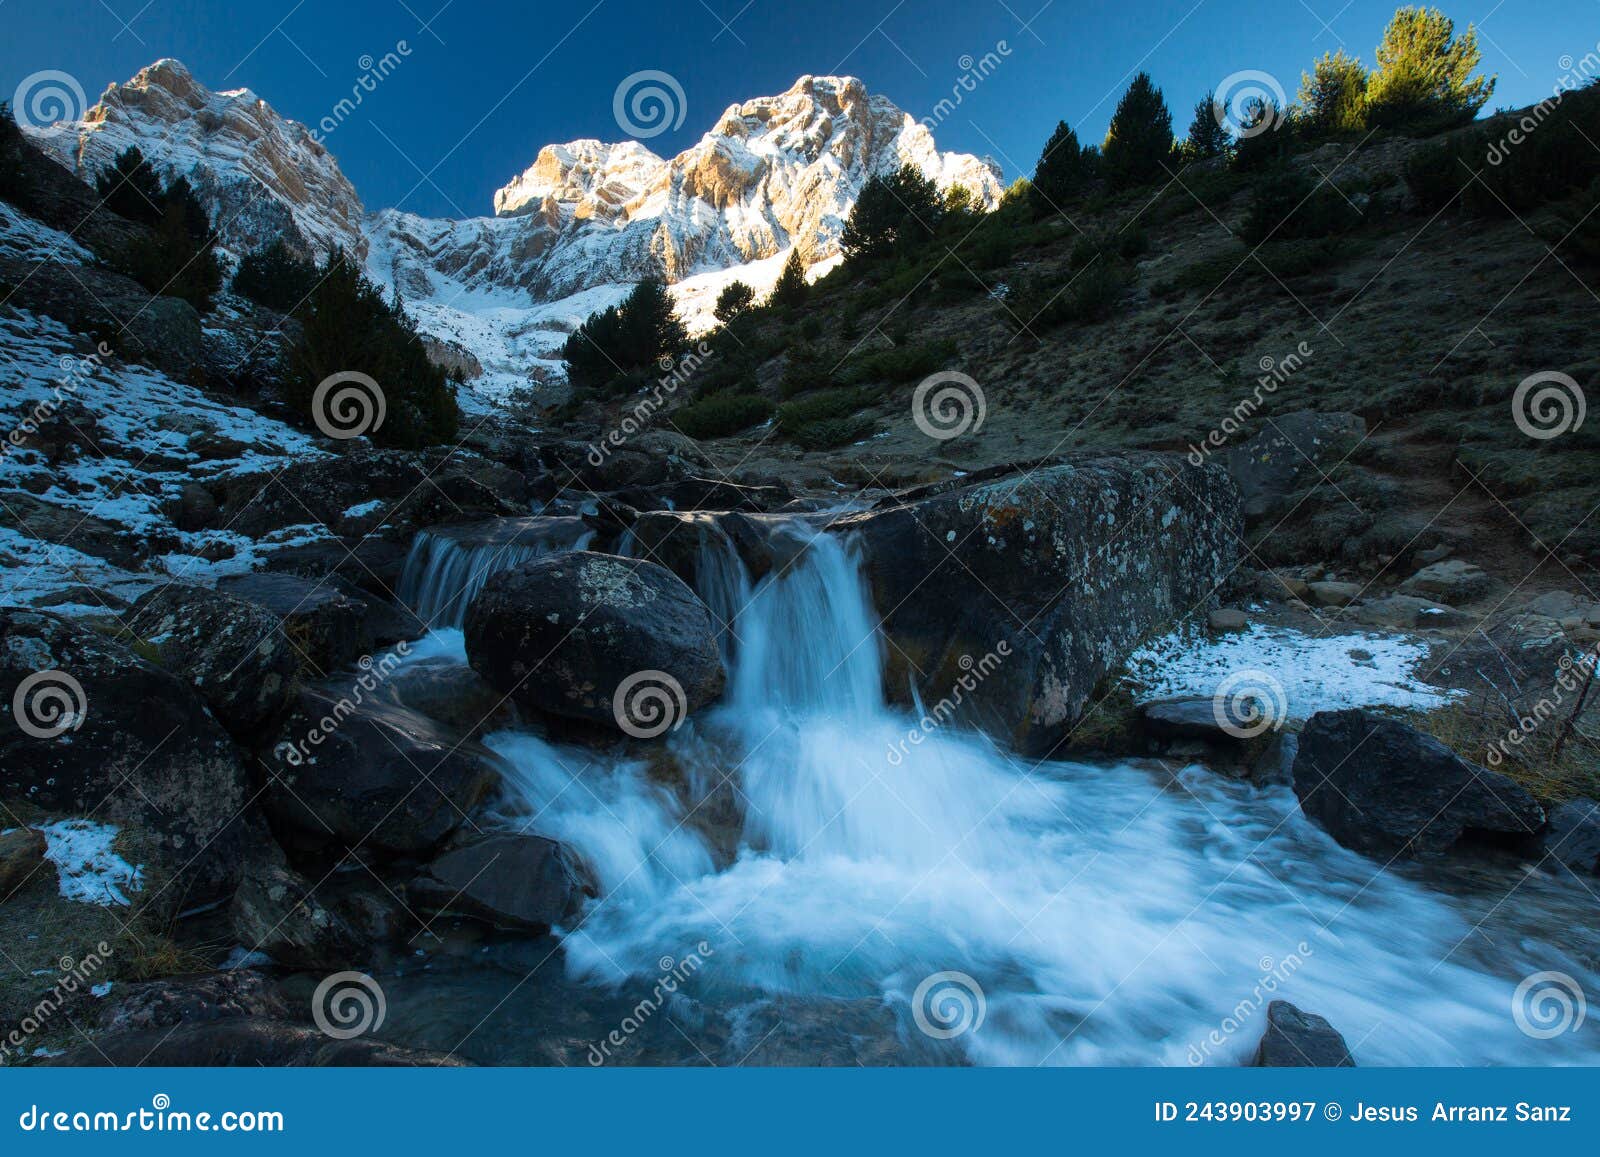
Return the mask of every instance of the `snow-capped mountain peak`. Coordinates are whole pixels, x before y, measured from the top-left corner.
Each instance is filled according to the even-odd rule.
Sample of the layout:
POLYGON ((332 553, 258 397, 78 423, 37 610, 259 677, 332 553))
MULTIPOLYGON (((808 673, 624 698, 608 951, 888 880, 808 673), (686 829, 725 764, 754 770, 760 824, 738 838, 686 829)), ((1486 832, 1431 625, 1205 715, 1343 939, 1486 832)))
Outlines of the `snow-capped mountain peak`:
POLYGON ((666 159, 636 141, 581 140, 544 146, 527 168, 493 195, 493 216, 444 221, 389 208, 369 215, 332 154, 307 127, 282 116, 248 88, 213 93, 176 60, 163 59, 106 92, 81 120, 37 136, 61 161, 89 181, 128 146, 137 146, 166 176, 186 175, 210 212, 226 248, 239 255, 281 238, 311 256, 339 246, 359 256, 376 279, 399 290, 425 334, 468 351, 485 370, 476 384, 488 394, 558 375, 557 350, 566 333, 591 310, 612 303, 646 275, 672 283, 691 328, 705 328, 716 289, 736 276, 762 291, 771 286, 788 253, 798 249, 814 273, 838 260, 840 234, 862 186, 872 176, 910 162, 945 189, 965 185, 982 204, 995 205, 1003 191, 995 165, 969 155, 940 152, 929 129, 851 76, 801 76, 786 92, 729 106, 695 145, 666 159))

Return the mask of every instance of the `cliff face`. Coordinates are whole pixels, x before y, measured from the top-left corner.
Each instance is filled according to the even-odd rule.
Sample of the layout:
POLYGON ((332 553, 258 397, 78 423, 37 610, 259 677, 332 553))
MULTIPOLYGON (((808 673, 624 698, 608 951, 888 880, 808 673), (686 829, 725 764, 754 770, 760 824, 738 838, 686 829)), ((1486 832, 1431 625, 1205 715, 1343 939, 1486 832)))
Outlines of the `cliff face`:
POLYGON ((334 158, 300 123, 284 118, 248 88, 216 93, 199 83, 179 61, 165 58, 145 68, 125 84, 111 84, 82 120, 35 139, 88 182, 124 150, 135 145, 166 177, 187 176, 210 212, 225 247, 240 255, 279 237, 306 255, 320 255, 336 245, 365 257, 362 201, 334 158))

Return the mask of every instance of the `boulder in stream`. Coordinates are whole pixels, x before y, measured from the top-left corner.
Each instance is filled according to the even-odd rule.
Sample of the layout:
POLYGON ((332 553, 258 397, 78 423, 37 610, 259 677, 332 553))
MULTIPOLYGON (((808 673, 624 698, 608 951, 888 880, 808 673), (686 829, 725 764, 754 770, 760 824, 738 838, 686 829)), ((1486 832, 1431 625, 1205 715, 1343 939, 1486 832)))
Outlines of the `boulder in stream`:
POLYGON ((603 723, 638 738, 652 738, 676 727, 686 716, 719 696, 725 676, 710 612, 689 587, 666 568, 653 562, 576 550, 539 558, 493 576, 468 608, 464 634, 470 663, 488 682, 523 706, 557 715, 603 723))
POLYGON ((1293 767, 1293 784, 1303 811, 1348 848, 1383 858, 1449 851, 1467 839, 1516 848, 1529 846, 1545 824, 1544 812, 1530 794, 1513 780, 1463 759, 1442 742, 1400 722, 1360 709, 1317 712, 1302 730, 1293 767))

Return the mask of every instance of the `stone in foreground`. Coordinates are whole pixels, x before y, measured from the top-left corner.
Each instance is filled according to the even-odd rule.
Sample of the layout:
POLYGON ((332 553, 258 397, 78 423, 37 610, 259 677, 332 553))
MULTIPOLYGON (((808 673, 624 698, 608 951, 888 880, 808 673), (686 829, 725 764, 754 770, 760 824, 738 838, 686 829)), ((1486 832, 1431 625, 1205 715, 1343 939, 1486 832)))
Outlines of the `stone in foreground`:
POLYGON ((1267 1014, 1267 1025, 1254 1060, 1255 1067, 1355 1067, 1355 1063, 1341 1034, 1323 1016, 1305 1012, 1288 1001, 1270 1001, 1267 1014))
POLYGON ((545 931, 572 912, 581 890, 579 871, 564 847, 555 841, 535 835, 495 834, 443 853, 408 889, 413 900, 425 910, 476 918, 500 927, 545 931))
POLYGON ((1342 844, 1357 851, 1384 858, 1450 851, 1466 838, 1513 847, 1526 846, 1545 824, 1545 815, 1536 801, 1513 780, 1463 759, 1438 740, 1404 724, 1359 709, 1316 713, 1302 731, 1293 769, 1294 787, 1303 811, 1342 844))

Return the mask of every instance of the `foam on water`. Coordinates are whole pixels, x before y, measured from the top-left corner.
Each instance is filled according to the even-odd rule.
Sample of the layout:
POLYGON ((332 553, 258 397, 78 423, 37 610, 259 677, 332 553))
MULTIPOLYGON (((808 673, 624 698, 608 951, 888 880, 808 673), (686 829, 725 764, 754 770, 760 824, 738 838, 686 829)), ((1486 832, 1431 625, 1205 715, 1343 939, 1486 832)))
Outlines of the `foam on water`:
POLYGON ((1537 876, 1441 890, 1414 869, 1391 869, 1341 848, 1303 817, 1288 789, 1259 790, 1193 767, 1173 776, 1150 764, 1026 763, 977 734, 947 727, 910 746, 902 742, 918 721, 884 703, 875 619, 856 559, 846 545, 797 524, 779 529, 791 561, 752 584, 725 539, 707 536, 698 568, 702 595, 730 628, 733 669, 725 704, 686 723, 667 744, 686 792, 650 763, 506 732, 489 740, 514 768, 510 788, 520 822, 571 845, 592 869, 601 891, 563 941, 570 975, 604 987, 655 974, 659 961, 703 940, 715 947, 714 962, 697 977, 699 1000, 746 999, 751 988, 778 995, 883 999, 899 1012, 903 1034, 917 1033, 913 996, 929 975, 964 972, 983 993, 984 1024, 952 1041, 978 1064, 1237 1064, 1255 1050, 1269 1000, 1282 997, 1331 1019, 1362 1064, 1539 1064, 1600 1062, 1597 1025, 1544 1041, 1520 1032, 1511 1007, 1517 983, 1532 972, 1562 970, 1596 993, 1600 982, 1573 953, 1593 951, 1595 918, 1562 886, 1537 876), (732 839, 709 820, 719 794, 735 801, 732 839))

